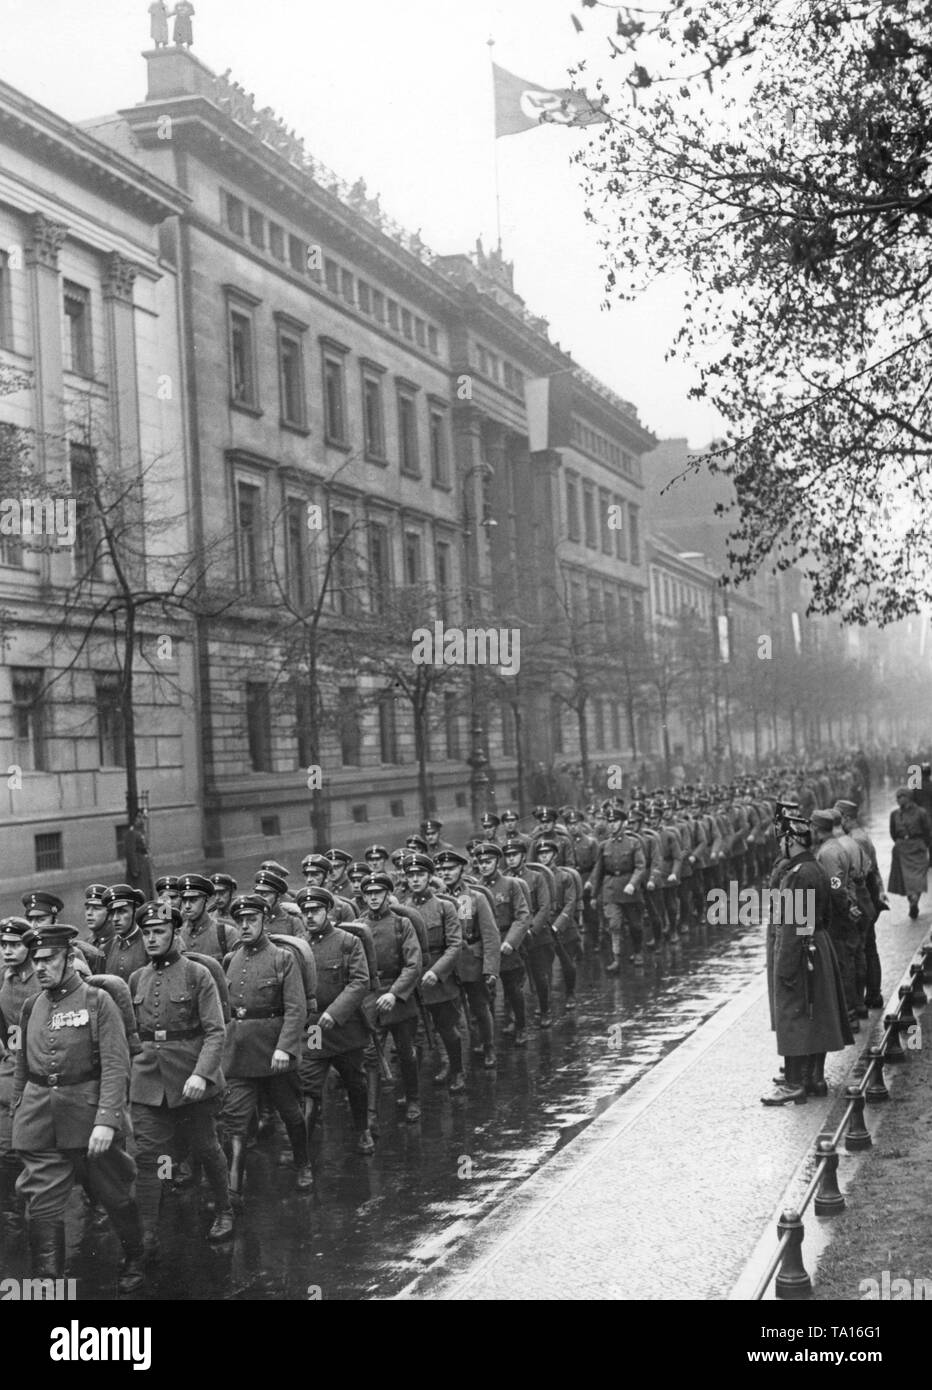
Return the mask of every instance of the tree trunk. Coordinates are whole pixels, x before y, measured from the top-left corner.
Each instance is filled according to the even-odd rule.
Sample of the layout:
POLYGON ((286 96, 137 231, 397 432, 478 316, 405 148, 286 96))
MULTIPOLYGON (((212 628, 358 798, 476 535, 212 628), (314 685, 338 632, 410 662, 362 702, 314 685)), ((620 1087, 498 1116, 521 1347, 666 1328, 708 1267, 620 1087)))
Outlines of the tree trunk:
POLYGON ((662 742, 665 770, 665 776, 667 784, 672 783, 672 760, 667 719, 669 710, 669 698, 661 694, 660 703, 662 742))
POLYGON ((587 699, 584 698, 576 707, 579 735, 580 757, 580 763, 583 787, 588 795, 589 781, 589 760, 588 737, 586 714, 587 699))
POLYGON ((415 691, 415 698, 412 704, 414 719, 415 747, 418 772, 418 793, 421 810, 421 819, 427 819, 430 815, 428 804, 429 795, 428 786, 427 759, 428 746, 427 733, 427 724, 429 701, 429 690, 419 685, 415 691))
MULTIPOLYGON (((308 738, 312 764, 317 767, 322 767, 320 755, 321 734, 319 713, 320 697, 318 686, 318 668, 316 654, 316 644, 312 640, 308 663, 308 678, 310 722, 308 738)), ((323 853, 330 840, 328 791, 323 787, 311 791, 311 825, 314 851, 323 853)))
POLYGON ((522 707, 520 699, 516 699, 513 703, 516 758, 516 774, 518 809, 521 816, 527 815, 527 800, 525 782, 525 763, 523 718, 522 707))
POLYGON ((123 645, 123 669, 121 673, 121 711, 123 727, 123 739, 125 770, 126 802, 128 826, 132 827, 139 810, 139 800, 137 754, 135 742, 135 715, 133 697, 134 653, 136 630, 136 614, 132 604, 127 604, 123 645))

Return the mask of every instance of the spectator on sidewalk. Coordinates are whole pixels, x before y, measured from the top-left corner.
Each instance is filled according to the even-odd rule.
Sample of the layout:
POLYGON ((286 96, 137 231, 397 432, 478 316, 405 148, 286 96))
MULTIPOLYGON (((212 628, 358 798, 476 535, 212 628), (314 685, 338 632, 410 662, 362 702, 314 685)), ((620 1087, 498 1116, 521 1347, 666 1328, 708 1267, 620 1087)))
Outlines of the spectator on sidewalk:
POLYGON ((919 914, 918 900, 926 890, 929 865, 929 849, 932 842, 932 826, 926 811, 915 802, 909 789, 901 786, 896 793, 898 807, 890 813, 890 834, 893 842, 891 868, 886 891, 899 896, 906 896, 909 903, 909 917, 915 919, 919 914))

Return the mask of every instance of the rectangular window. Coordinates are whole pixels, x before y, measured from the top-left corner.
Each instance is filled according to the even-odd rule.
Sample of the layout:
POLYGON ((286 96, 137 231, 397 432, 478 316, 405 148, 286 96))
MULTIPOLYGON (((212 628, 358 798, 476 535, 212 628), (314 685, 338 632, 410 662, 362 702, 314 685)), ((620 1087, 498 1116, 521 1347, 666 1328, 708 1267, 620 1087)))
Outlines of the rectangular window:
POLYGON ((45 872, 53 870, 59 870, 63 868, 62 836, 61 832, 46 832, 34 836, 35 862, 36 872, 45 872))
POLYGON ((310 597, 307 515, 307 504, 303 499, 291 497, 286 502, 286 578, 288 595, 295 607, 303 609, 310 597))
POLYGON ((97 720, 99 767, 125 767, 124 724, 121 702, 120 676, 116 674, 97 674, 95 678, 95 697, 97 720))
POLYGON ((605 747, 605 732, 604 703, 600 698, 593 701, 594 716, 595 746, 597 750, 603 750, 605 747))
POLYGON ((378 704, 380 761, 387 764, 394 764, 398 762, 398 752, 396 722, 396 706, 392 691, 385 691, 380 694, 378 704))
POLYGON ((11 297, 12 285, 9 258, 9 254, 5 251, 0 251, 0 347, 13 348, 12 317, 12 306, 11 297))
POLYGON ((579 492, 577 480, 567 474, 566 484, 567 535, 570 541, 579 542, 581 538, 579 502, 579 492))
POLYGON ((626 539, 626 528, 625 501, 619 495, 613 495, 613 505, 616 509, 613 519, 615 554, 618 559, 626 561, 628 555, 626 539))
POLYGON ((385 298, 382 292, 378 290, 373 290, 372 303, 373 315, 378 323, 384 323, 385 319, 385 298))
POLYGON ((416 476, 420 474, 417 429, 416 400, 412 394, 403 390, 398 391, 398 423, 400 462, 401 471, 416 476))
POLYGON ((351 529, 351 519, 348 513, 338 510, 332 510, 330 522, 331 527, 330 534, 331 554, 333 558, 330 582, 331 605, 336 612, 342 615, 352 615, 356 607, 354 550, 351 529))
POLYGON ((26 771, 48 771, 46 735, 46 705, 42 689, 44 671, 34 668, 13 668, 11 672, 12 682, 13 726, 13 762, 26 771))
POLYGON ((416 343, 423 348, 426 346, 426 326, 424 321, 419 318, 415 318, 414 323, 416 343))
POLYGON ((65 281, 64 286, 64 310, 66 325, 65 358, 64 366, 67 370, 88 377, 93 377, 93 364, 90 293, 87 288, 65 281))
POLYGON ((388 324, 391 329, 397 332, 399 329, 399 307, 396 301, 389 299, 387 302, 387 310, 388 324))
POLYGON ((390 815, 394 818, 404 818, 405 814, 404 801, 399 799, 392 799, 389 804, 390 815))
POLYGON ((341 291, 343 299, 351 305, 355 305, 355 286, 354 277, 350 271, 343 269, 341 272, 341 291))
POLYGON ((258 486, 242 481, 236 480, 236 548, 239 584, 246 595, 258 595, 261 586, 260 573, 260 490, 258 486))
POLYGON ((621 730, 620 707, 619 702, 613 700, 610 704, 612 746, 615 751, 620 751, 622 745, 621 730))
POLYGON ((280 331, 279 336, 279 358, 280 402, 282 423, 304 429, 307 424, 304 385, 303 345, 300 337, 280 331))
POLYGON ((587 547, 593 549, 597 548, 597 536, 595 494, 594 487, 584 482, 583 489, 583 506, 585 541, 587 547))
POLYGON ((607 555, 613 555, 613 541, 612 534, 609 528, 609 509, 611 504, 610 493, 607 489, 599 488, 599 514, 601 545, 602 552, 607 555))
POLYGON ((279 838, 281 834, 281 829, 280 816, 276 814, 260 816, 260 833, 267 838, 279 838))
POLYGON ((73 551, 76 578, 99 579, 101 555, 99 513, 96 497, 96 458, 94 450, 78 443, 71 443, 69 447, 72 492, 75 500, 75 541, 73 551))
POLYGON ((240 310, 230 309, 231 398, 233 402, 253 407, 257 406, 253 326, 251 316, 240 310))
POLYGON ((443 699, 445 746, 445 755, 448 760, 460 761, 462 755, 459 732, 458 702, 455 692, 445 690, 443 699))
POLYGON ((431 481, 436 485, 449 486, 449 460, 447 446, 447 429, 445 412, 439 409, 431 408, 429 417, 430 437, 431 481))
POLYGON ((361 740, 359 698, 356 687, 340 687, 339 692, 339 731, 341 754, 341 761, 344 766, 359 766, 361 758, 361 740))
POLYGON ((631 564, 640 564, 640 541, 639 518, 639 508, 632 503, 628 506, 629 518, 630 550, 631 564))
POLYGON ((261 250, 265 250, 265 224, 264 217, 256 210, 250 208, 248 212, 249 239, 254 246, 261 250))
POLYGON ((490 352, 489 357, 489 362, 490 374, 493 380, 497 383, 500 379, 500 360, 496 354, 490 352))
POLYGON ((244 205, 240 199, 230 194, 226 194, 225 202, 226 206, 226 225, 231 232, 238 236, 243 236, 245 228, 244 215, 244 205))
POLYGON ((285 261, 285 236, 283 228, 279 225, 270 221, 268 225, 269 239, 269 249, 272 256, 281 261, 285 261))
POLYGON ((562 754, 564 750, 563 729, 562 721, 563 711, 562 701, 556 696, 552 696, 550 706, 551 740, 554 753, 562 754))
POLYGON ((337 264, 329 258, 325 258, 324 264, 325 276, 325 282, 327 289, 336 294, 339 293, 339 268, 337 264))
POLYGON ((514 712, 511 702, 503 701, 501 707, 502 754, 506 757, 514 757, 516 753, 516 746, 514 712))
POLYGON ((370 522, 368 530, 368 571, 370 612, 381 613, 385 611, 388 605, 391 585, 391 575, 388 527, 380 523, 370 522))
POLYGON ((369 457, 381 460, 385 458, 385 438, 382 387, 380 375, 363 372, 363 392, 365 443, 365 453, 369 457))
POLYGON ((299 237, 289 234, 288 240, 289 260, 290 267, 299 274, 304 274, 308 267, 307 246, 299 237))
POLYGON ((510 391, 514 391, 514 371, 511 363, 506 360, 503 364, 503 378, 505 388, 510 391))
POLYGON ((258 772, 271 771, 271 719, 269 687, 265 682, 247 681, 245 690, 246 715, 248 748, 251 770, 258 772))
POLYGON ((435 548, 435 589, 443 602, 448 596, 451 584, 451 546, 446 542, 437 542, 435 548))
POLYGON ((428 329, 428 349, 431 354, 437 356, 439 352, 438 330, 433 326, 429 324, 428 329))
POLYGON ((643 638, 644 632, 644 601, 642 595, 638 595, 633 598, 632 605, 633 625, 636 636, 643 638))
POLYGON ((358 297, 358 306, 361 312, 367 314, 371 314, 371 299, 370 286, 365 282, 360 279, 357 283, 358 297))
POLYGON ((422 579, 421 543, 421 536, 415 532, 407 532, 404 538, 404 563, 405 585, 414 586, 420 584, 422 579))
POLYGON ((402 328, 403 336, 410 341, 413 337, 413 327, 412 316, 409 310, 402 309, 401 314, 402 328))
POLYGON ((328 442, 346 445, 345 379, 344 365, 341 358, 327 356, 324 361, 325 415, 325 431, 328 442))

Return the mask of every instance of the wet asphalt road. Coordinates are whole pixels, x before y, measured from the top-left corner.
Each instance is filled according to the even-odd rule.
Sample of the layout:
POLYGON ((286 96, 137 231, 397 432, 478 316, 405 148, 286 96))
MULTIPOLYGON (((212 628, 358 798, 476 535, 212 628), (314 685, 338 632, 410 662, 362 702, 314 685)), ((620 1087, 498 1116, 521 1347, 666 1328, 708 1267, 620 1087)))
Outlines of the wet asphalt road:
MULTIPOLYGON (((147 1297, 167 1299, 366 1300, 392 1298, 450 1248, 514 1186, 533 1171, 758 974, 764 963, 763 935, 759 926, 701 927, 677 948, 666 947, 641 971, 625 962, 618 978, 604 974, 609 949, 587 947, 580 963, 576 1015, 564 1013, 560 969, 555 967, 555 1025, 541 1034, 529 1019, 529 1047, 522 1052, 500 1038, 498 1072, 472 1071, 466 1095, 454 1098, 430 1082, 434 1064, 426 1054, 421 1067, 423 1117, 418 1125, 405 1124, 390 1086, 383 1087, 380 1138, 372 1158, 357 1156, 343 1091, 337 1084, 325 1093, 325 1118, 314 1144, 316 1187, 309 1195, 296 1193, 293 1168, 278 1165, 283 1140, 278 1135, 249 1149, 245 1213, 237 1219, 234 1241, 215 1249, 197 1236, 211 1221, 194 1191, 165 1195, 161 1221, 162 1255, 151 1273, 147 1297)), ((113 1236, 87 1221, 82 1199, 76 1195, 69 1211, 69 1273, 77 1276, 79 1298, 114 1298, 118 1248, 113 1236)), ((887 797, 880 796, 870 823, 884 874, 888 864, 887 797)), ((5 1275, 26 1274, 21 1243, 0 1240, 0 1270, 5 1275)))

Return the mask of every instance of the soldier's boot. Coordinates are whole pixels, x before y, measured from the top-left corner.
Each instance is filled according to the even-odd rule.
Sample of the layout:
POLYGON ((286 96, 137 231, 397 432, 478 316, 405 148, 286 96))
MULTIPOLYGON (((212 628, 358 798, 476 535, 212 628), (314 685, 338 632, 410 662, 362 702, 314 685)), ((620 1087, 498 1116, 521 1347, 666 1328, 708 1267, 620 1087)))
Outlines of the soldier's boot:
POLYGON ((258 1120, 256 1138, 261 1141, 274 1135, 275 1131, 275 1111, 270 1099, 260 1094, 258 1110, 258 1120))
POLYGON ((869 1010, 865 1000, 866 986, 867 984, 866 975, 861 973, 856 973, 855 980, 856 1012, 859 1019, 865 1019, 869 1017, 869 1010))
POLYGON ((402 1056, 400 1060, 405 1100, 405 1119, 407 1123, 414 1123, 420 1119, 421 1113, 419 1102, 419 1089, 417 1064, 415 1059, 402 1056))
POLYGON ((378 1137, 380 1132, 379 1113, 379 1105, 381 1086, 381 1078, 376 1068, 367 1068, 366 1075, 367 1099, 367 1128, 374 1137, 378 1137))
POLYGON ((775 1092, 760 1098, 765 1106, 781 1106, 791 1101, 796 1104, 806 1103, 807 1093, 803 1078, 806 1058, 798 1056, 788 1056, 785 1060, 785 1071, 784 1080, 776 1086, 775 1092))
POLYGON ((144 1251, 147 1257, 156 1258, 159 1253, 159 1243, 158 1228, 163 1179, 159 1177, 157 1168, 154 1164, 138 1165, 136 1181, 136 1200, 142 1226, 144 1251))
POLYGON ((286 1132, 290 1143, 297 1172, 296 1187, 302 1191, 306 1191, 312 1188, 314 1183, 313 1171, 308 1158, 308 1148, 305 1121, 303 1115, 300 1120, 286 1121, 286 1132))
POLYGON ((230 1138, 231 1152, 229 1170, 229 1194, 231 1206, 234 1211, 242 1211, 243 1203, 243 1192, 246 1146, 246 1137, 241 1135, 235 1135, 230 1138))
POLYGON ((466 1085, 463 1067, 462 1045, 460 1037, 456 1036, 448 1039, 445 1044, 449 1055, 450 1071, 449 1090, 450 1094, 457 1094, 465 1091, 466 1085))
POLYGON ((228 1238, 233 1232, 233 1212, 230 1196, 228 1170, 223 1153, 218 1144, 213 1151, 203 1155, 200 1161, 213 1194, 214 1220, 207 1234, 208 1241, 217 1242, 228 1238))
POLYGON ((322 1109, 322 1102, 320 1098, 312 1096, 306 1096, 304 1102, 304 1122, 305 1126, 307 1150, 310 1151, 316 1128, 319 1122, 322 1109))
POLYGON ((367 1109, 367 1097, 365 1088, 360 1077, 358 1084, 354 1083, 352 1087, 347 1087, 347 1093, 353 1125, 357 1135, 356 1151, 361 1154, 368 1155, 374 1153, 375 1145, 371 1131, 368 1126, 367 1109))
POLYGON ((25 1202, 16 1191, 16 1184, 20 1169, 17 1161, 11 1154, 6 1154, 0 1160, 0 1227, 9 1240, 18 1240, 23 1236, 25 1228, 25 1202))
POLYGON ((444 1043, 440 1042, 439 1046, 442 1060, 439 1068, 432 1078, 434 1083, 438 1085, 442 1085, 447 1082, 451 1074, 451 1065, 449 1057, 444 1051, 444 1043))
POLYGON ((141 1288, 145 1281, 143 1230, 137 1203, 132 1200, 110 1210, 110 1218, 122 1246, 123 1258, 118 1279, 118 1292, 121 1296, 133 1294, 141 1288))
POLYGON ((65 1227, 63 1218, 49 1219, 29 1219, 29 1240, 33 1278, 57 1279, 64 1277, 65 1263, 65 1227))
POLYGON ((828 1095, 828 1089, 824 1074, 826 1053, 810 1054, 806 1084, 807 1094, 817 1097, 824 1097, 828 1095))

